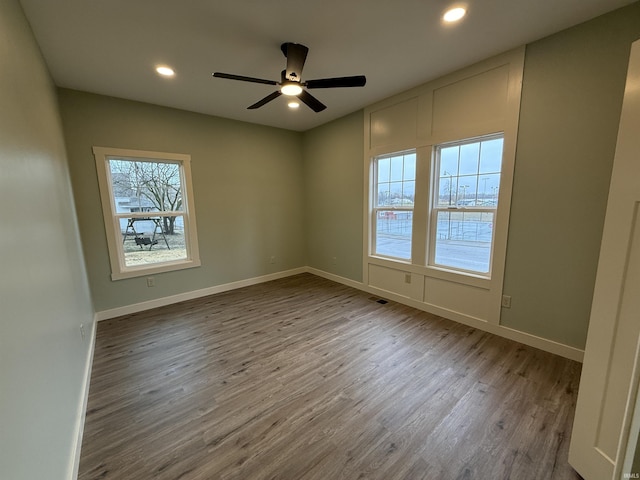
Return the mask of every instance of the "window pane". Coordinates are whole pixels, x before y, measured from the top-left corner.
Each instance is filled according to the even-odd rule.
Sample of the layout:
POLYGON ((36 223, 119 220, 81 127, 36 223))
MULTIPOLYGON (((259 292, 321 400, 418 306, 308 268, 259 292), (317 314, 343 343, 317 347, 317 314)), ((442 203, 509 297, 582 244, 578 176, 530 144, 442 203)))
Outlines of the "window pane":
POLYGON ((503 141, 501 137, 461 145, 442 147, 438 149, 439 175, 436 186, 438 194, 436 201, 437 207, 450 206, 464 207, 483 206, 497 206, 503 141), (455 173, 454 161, 457 161, 457 151, 460 155, 458 174, 455 173), (478 174, 481 170, 485 174, 478 174))
POLYGON ((462 176, 458 178, 459 185, 458 190, 458 199, 457 206, 476 206, 477 188, 477 178, 479 177, 475 176, 462 176))
POLYGON ((403 205, 413 205, 415 198, 415 181, 404 181, 403 184, 403 205))
POLYGON ((415 199, 416 177, 416 152, 406 152, 377 159, 377 198, 375 203, 377 207, 394 208, 377 212, 374 230, 376 250, 374 253, 409 260, 411 255, 412 218, 413 214, 409 209, 413 207, 415 199), (382 173, 386 171, 388 175, 382 173))
POLYGON ((436 167, 439 174, 433 186, 438 195, 434 200, 436 209, 448 208, 448 211, 437 210, 433 212, 435 231, 431 234, 435 241, 431 244, 430 261, 435 265, 484 274, 488 274, 490 269, 494 219, 494 212, 478 212, 473 209, 493 209, 497 208, 502 158, 503 136, 496 136, 479 139, 462 141, 458 144, 450 144, 444 147, 436 147, 436 167), (457 167, 453 167, 457 154, 457 167))
POLYGON ((497 206, 498 200, 498 195, 500 180, 500 173, 495 174, 483 175, 479 176, 478 195, 478 205, 493 206, 497 206))
POLYGON ((453 147, 445 147, 440 150, 440 177, 458 176, 458 164, 459 146, 453 147))
POLYGON ((378 211, 376 221, 376 251, 375 253, 408 260, 411 258, 411 243, 413 212, 409 211, 378 211))
POLYGON ((391 198, 389 190, 389 183, 378 184, 378 189, 377 206, 391 206, 391 198))
POLYGON ((378 167, 377 171, 378 179, 378 183, 388 182, 390 179, 390 158, 382 158, 378 160, 378 167))
POLYGON ((156 264, 188 259, 184 231, 184 220, 182 215, 168 216, 153 215, 157 212, 183 212, 181 171, 179 164, 171 162, 149 161, 139 161, 113 158, 108 160, 116 214, 134 213, 149 213, 148 217, 120 217, 119 221, 123 244, 124 262, 126 267, 156 264))
POLYGON ((184 220, 182 215, 165 217, 125 218, 119 218, 123 241, 124 260, 127 267, 155 264, 187 259, 184 225, 184 220))
POLYGON ((457 268, 480 273, 489 273, 494 216, 493 212, 448 212, 438 211, 437 220, 434 261, 436 265, 457 268))
POLYGON ((404 170, 403 179, 404 181, 411 180, 415 180, 416 176, 416 154, 414 153, 404 155, 404 170))
POLYGON ((121 159, 109 159, 109 167, 116 213, 167 211, 183 211, 180 172, 180 166, 176 163, 125 160, 121 159))
POLYGON ((391 205, 402 205, 402 183, 400 182, 389 183, 389 188, 391 199, 391 205))
POLYGON ((503 139, 501 138, 483 141, 481 145, 480 162, 480 166, 479 173, 497 173, 501 171, 503 139))
POLYGON ((381 158, 377 160, 377 195, 376 206, 382 206, 413 205, 415 194, 415 179, 416 157, 415 153, 392 156, 391 157, 381 158))
POLYGON ((438 206, 452 206, 456 205, 457 200, 458 184, 458 176, 448 176, 448 177, 440 179, 439 188, 438 202, 438 206))
POLYGON ((480 143, 471 143, 471 144, 460 145, 460 158, 459 175, 478 174, 480 143))
POLYGON ((404 164, 403 159, 403 155, 398 157, 393 157, 389 160, 391 160, 391 172, 390 181, 401 181, 403 177, 403 166, 404 164))

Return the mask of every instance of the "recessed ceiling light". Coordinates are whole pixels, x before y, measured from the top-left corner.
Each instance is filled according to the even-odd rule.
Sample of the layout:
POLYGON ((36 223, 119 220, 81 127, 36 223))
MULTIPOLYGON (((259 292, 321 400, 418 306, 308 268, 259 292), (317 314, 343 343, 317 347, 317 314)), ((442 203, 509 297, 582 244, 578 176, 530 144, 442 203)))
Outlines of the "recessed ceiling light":
POLYGON ((292 109, 296 109, 299 108, 300 104, 299 103, 295 101, 292 101, 288 103, 288 107, 292 109))
POLYGON ((444 13, 443 18, 444 22, 450 23, 458 21, 464 17, 466 13, 466 9, 459 6, 451 8, 444 13))
POLYGON ((156 68, 156 72, 161 75, 163 76, 170 77, 175 75, 175 74, 174 70, 169 67, 165 66, 160 66, 156 68))

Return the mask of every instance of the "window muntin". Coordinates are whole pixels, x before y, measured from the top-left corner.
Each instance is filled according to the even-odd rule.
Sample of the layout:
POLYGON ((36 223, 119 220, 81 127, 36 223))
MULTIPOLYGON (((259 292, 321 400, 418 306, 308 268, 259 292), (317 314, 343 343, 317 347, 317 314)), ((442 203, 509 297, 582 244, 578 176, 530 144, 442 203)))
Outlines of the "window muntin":
POLYGON ((200 265, 198 252, 194 210, 191 194, 190 156, 186 155, 113 149, 94 147, 97 165, 113 280, 191 267, 200 265))
POLYGON ((502 134, 435 146, 434 177, 432 181, 434 196, 432 201, 430 265, 489 277, 491 272, 491 264, 493 241, 501 172, 503 141, 502 134))
POLYGON ((373 254, 405 260, 411 260, 411 251, 416 180, 416 152, 414 150, 376 157, 374 161, 375 183, 373 207, 373 254))

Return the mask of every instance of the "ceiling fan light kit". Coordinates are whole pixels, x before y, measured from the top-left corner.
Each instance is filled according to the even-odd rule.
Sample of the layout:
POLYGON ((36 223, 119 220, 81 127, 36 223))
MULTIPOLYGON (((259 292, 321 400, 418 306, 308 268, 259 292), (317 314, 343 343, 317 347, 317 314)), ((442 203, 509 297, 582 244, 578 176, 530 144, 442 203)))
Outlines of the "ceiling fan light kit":
POLYGON ((365 75, 318 79, 302 82, 302 72, 308 52, 308 47, 294 43, 288 42, 281 45, 281 50, 287 60, 286 69, 281 72, 281 82, 276 81, 219 72, 213 73, 213 77, 278 86, 281 88, 248 107, 248 109, 257 109, 277 98, 281 95, 290 96, 296 96, 316 113, 326 109, 325 105, 304 89, 363 87, 366 83, 365 75))
POLYGON ((280 90, 282 94, 289 96, 295 96, 299 95, 302 91, 302 87, 298 83, 294 82, 289 82, 282 85, 280 90))

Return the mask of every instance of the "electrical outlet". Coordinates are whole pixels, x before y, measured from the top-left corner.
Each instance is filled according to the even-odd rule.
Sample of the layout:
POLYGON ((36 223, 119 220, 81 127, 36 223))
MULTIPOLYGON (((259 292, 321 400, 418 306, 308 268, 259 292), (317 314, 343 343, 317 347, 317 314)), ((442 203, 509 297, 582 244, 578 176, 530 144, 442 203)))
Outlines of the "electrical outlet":
POLYGON ((505 308, 511 308, 511 296, 507 295, 503 295, 502 297, 501 306, 505 308))
POLYGON ((150 287, 154 287, 155 285, 155 278, 152 276, 146 278, 147 286, 150 287))
POLYGON ((83 341, 85 338, 85 334, 84 325, 82 324, 80 324, 79 329, 80 327, 80 333, 83 341))
POLYGON ((405 283, 407 284, 411 284, 412 277, 410 273, 405 273, 405 283))
POLYGON ((331 262, 332 265, 337 265, 337 257, 333 256, 335 257, 332 257, 331 262))
POLYGON ((273 255, 272 255, 269 260, 270 265, 271 264, 275 264, 276 262, 276 257, 273 255))

